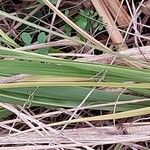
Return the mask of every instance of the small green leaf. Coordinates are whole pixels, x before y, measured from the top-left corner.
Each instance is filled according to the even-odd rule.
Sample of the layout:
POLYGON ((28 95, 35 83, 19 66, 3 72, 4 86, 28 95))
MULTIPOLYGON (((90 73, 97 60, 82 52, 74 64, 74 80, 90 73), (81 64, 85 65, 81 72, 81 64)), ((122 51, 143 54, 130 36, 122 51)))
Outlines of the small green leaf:
POLYGON ((65 11, 65 16, 68 16, 69 12, 69 10, 67 8, 65 11))
MULTIPOLYGON (((39 33, 38 37, 38 41, 39 43, 43 43, 46 42, 47 37, 45 33, 46 32, 43 32, 39 33)), ((42 48, 38 50, 38 54, 47 55, 48 55, 48 48, 42 48)))
POLYGON ((56 5, 58 0, 49 0, 52 4, 56 5))
POLYGON ((48 50, 50 49, 46 48, 42 48, 38 50, 38 54, 47 55, 48 55, 48 50))
POLYGON ((40 32, 42 33, 39 33, 38 38, 38 43, 44 43, 46 41, 47 37, 45 33, 44 32, 40 32))
POLYGON ((70 25, 66 24, 64 26, 65 33, 69 36, 71 36, 72 28, 70 25))
MULTIPOLYGON (((48 0, 53 4, 57 4, 57 0, 48 0)), ((38 0, 36 1, 40 3, 40 4, 44 4, 43 0, 38 0)))
POLYGON ((99 23, 98 22, 94 22, 92 26, 93 26, 93 29, 96 29, 98 27, 99 23))
POLYGON ((21 35, 21 38, 23 42, 27 45, 30 45, 32 40, 32 39, 29 33, 25 32, 24 31, 21 35))
POLYGON ((76 19, 76 23, 80 28, 85 29, 88 23, 88 19, 86 17, 82 16, 78 16, 76 19))
POLYGON ((45 3, 41 0, 37 0, 37 2, 41 3, 39 4, 43 4, 45 3))
POLYGON ((90 11, 88 10, 86 10, 85 13, 86 16, 89 16, 90 15, 90 11))
POLYGON ((99 31, 103 30, 104 26, 103 25, 99 25, 98 29, 99 31))
POLYGON ((83 9, 82 9, 80 9, 80 13, 82 13, 83 15, 84 11, 83 9))
POLYGON ((79 35, 80 40, 86 42, 87 40, 85 37, 79 34, 78 37, 79 35))
POLYGON ((97 13, 96 11, 93 15, 93 18, 99 14, 97 13))
POLYGON ((61 53, 61 51, 57 48, 50 47, 48 51, 50 53, 61 53))
POLYGON ((92 10, 90 10, 90 14, 94 14, 94 11, 92 10))

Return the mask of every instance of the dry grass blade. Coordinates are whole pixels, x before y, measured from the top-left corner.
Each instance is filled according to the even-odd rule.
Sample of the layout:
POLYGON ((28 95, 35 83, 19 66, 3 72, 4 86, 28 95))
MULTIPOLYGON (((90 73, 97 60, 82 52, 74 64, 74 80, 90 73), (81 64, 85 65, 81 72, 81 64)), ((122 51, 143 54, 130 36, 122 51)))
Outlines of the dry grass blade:
POLYGON ((123 38, 116 25, 110 13, 105 4, 102 0, 91 0, 91 1, 93 4, 99 15, 100 16, 104 17, 103 18, 104 23, 106 23, 106 27, 107 31, 109 34, 109 35, 111 38, 114 44, 117 47, 123 50, 125 47, 125 49, 127 48, 124 44, 123 47, 119 47, 122 46, 123 40, 123 38))
POLYGON ((23 51, 38 50, 36 49, 43 48, 55 47, 62 46, 76 46, 80 45, 80 44, 73 41, 66 39, 62 39, 64 40, 59 40, 57 41, 44 43, 38 44, 39 43, 31 45, 18 48, 16 48, 16 50, 23 51))
POLYGON ((112 15, 114 19, 116 19, 117 22, 119 26, 123 28, 124 27, 128 27, 128 26, 130 22, 131 18, 128 14, 127 12, 122 5, 122 4, 124 0, 121 1, 121 2, 118 0, 112 0, 114 1, 110 0, 105 0, 104 2, 107 6, 112 15), (117 19, 116 17, 117 15, 117 19))
MULTIPOLYGON (((85 128, 71 129, 67 129, 62 131, 61 134, 65 136, 66 137, 70 137, 73 139, 82 143, 89 143, 89 142, 94 145, 95 142, 98 142, 101 146, 103 143, 108 144, 117 143, 121 140, 124 140, 124 142, 129 142, 129 141, 133 142, 135 141, 133 140, 138 141, 138 138, 140 142, 141 137, 138 136, 140 132, 140 136, 145 137, 149 135, 150 133, 148 129, 150 128, 150 125, 129 126, 122 124, 123 128, 121 129, 118 128, 113 126, 101 127, 90 128, 90 127, 85 128), (123 135, 123 132, 126 131, 126 135, 123 135), (121 134, 119 135, 118 136, 118 131, 121 134)), ((6 135, 6 137, 0 137, 0 145, 5 144, 5 145, 10 144, 30 144, 28 143, 35 144, 49 144, 54 138, 56 143, 63 143, 65 144, 70 143, 68 144, 73 144, 72 142, 67 139, 55 134, 55 133, 49 131, 49 135, 52 135, 49 137, 48 135, 44 135, 44 134, 43 130, 42 133, 43 137, 38 134, 34 132, 25 133, 17 136, 10 136, 10 137, 6 135)), ((58 133, 61 131, 57 130, 58 133)))
MULTIPOLYGON (((40 127, 36 127, 31 129, 25 130, 27 131, 22 131, 22 133, 21 134, 29 132, 43 128, 48 127, 58 126, 68 124, 66 125, 73 123, 87 122, 90 121, 101 121, 112 120, 127 118, 134 117, 142 115, 146 115, 150 114, 150 107, 144 107, 146 108, 137 109, 129 111, 119 112, 121 113, 116 113, 105 115, 96 116, 92 117, 81 118, 70 120, 63 121, 51 123, 52 124, 41 125, 40 127)), ((14 134, 12 135, 14 136, 18 135, 21 133, 16 133, 14 134)), ((141 136, 140 139, 141 140, 142 140, 141 136)), ((150 138, 150 137, 146 137, 146 138, 150 138)))
MULTIPOLYGON (((138 60, 140 60, 134 63, 138 63, 140 67, 141 66, 144 66, 144 63, 147 64, 148 69, 150 65, 148 64, 150 63, 146 61, 149 60, 150 60, 150 50, 149 52, 150 46, 143 46, 143 47, 135 48, 131 48, 126 50, 120 51, 119 53, 133 58, 138 60), (140 50, 142 51, 142 55, 141 52, 139 50, 139 48, 141 49, 140 50), (145 57, 148 58, 145 61, 145 57), (146 56, 144 57, 143 56, 143 55, 146 56)), ((84 58, 78 58, 77 61, 90 62, 94 62, 106 64, 109 64, 113 58, 113 56, 109 54, 104 54, 100 55, 81 55, 79 56, 84 58)), ((115 62, 118 63, 122 64, 124 62, 122 61, 117 58, 116 58, 115 62)), ((55 56, 55 54, 50 54, 53 56, 55 56)), ((60 55, 62 54, 57 54, 60 55)))

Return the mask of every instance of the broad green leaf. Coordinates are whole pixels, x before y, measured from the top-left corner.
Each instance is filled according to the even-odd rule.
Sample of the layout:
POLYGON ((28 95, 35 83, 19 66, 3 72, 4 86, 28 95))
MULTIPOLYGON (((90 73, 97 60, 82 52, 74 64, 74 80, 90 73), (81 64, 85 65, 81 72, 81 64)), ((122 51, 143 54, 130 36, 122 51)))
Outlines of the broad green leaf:
MULTIPOLYGON (((0 90, 0 101, 2 102, 6 102, 18 104, 24 104, 25 102, 32 103, 32 105, 44 105, 48 106, 67 107, 74 107, 78 106, 87 95, 90 92, 91 88, 77 87, 42 87, 36 88, 21 88, 0 90), (29 95, 33 95, 32 97, 29 95)), ((115 102, 119 95, 119 93, 108 92, 101 90, 95 90, 90 96, 85 103, 84 106, 98 104, 102 104, 110 102, 115 102)), ((150 105, 149 104, 148 102, 144 102, 141 104, 142 103, 123 105, 119 105, 116 110, 128 110, 136 108, 140 108, 146 106, 150 105)), ((140 97, 122 94, 120 98, 119 97, 119 101, 125 101, 130 100, 137 99, 140 97)), ((110 107, 105 109, 113 110, 114 105, 110 107)))

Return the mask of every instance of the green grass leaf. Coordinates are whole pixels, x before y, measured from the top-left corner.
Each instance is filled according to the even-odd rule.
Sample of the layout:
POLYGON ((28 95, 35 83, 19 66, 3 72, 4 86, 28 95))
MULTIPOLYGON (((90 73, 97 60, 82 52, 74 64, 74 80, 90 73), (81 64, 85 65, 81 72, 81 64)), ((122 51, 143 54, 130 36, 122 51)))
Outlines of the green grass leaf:
MULTIPOLYGON (((36 87, 34 88, 22 88, 8 89, 0 90, 0 101, 2 102, 6 102, 18 104, 23 104, 26 102, 31 103, 35 106, 40 105, 50 106, 63 107, 74 107, 78 106, 87 95, 90 92, 91 88, 77 87, 40 87, 36 89, 36 87), (32 97, 30 96, 33 95, 32 97)), ((115 102, 117 98, 119 95, 119 93, 108 92, 101 90, 95 90, 90 96, 85 103, 84 106, 92 105, 97 104, 102 104, 110 102, 115 102)), ((149 105, 148 102, 144 102, 141 104, 131 104, 119 106, 118 105, 117 110, 128 110, 136 108, 140 108, 149 105)), ((119 97, 119 101, 125 101, 130 100, 137 99, 140 97, 122 94, 120 98, 119 97)), ((113 106, 104 109, 106 109, 113 110, 113 106)))
POLYGON ((0 35, 1 35, 3 39, 1 41, 12 46, 16 48, 21 46, 19 46, 19 45, 6 34, 4 33, 2 29, 0 29, 0 35))

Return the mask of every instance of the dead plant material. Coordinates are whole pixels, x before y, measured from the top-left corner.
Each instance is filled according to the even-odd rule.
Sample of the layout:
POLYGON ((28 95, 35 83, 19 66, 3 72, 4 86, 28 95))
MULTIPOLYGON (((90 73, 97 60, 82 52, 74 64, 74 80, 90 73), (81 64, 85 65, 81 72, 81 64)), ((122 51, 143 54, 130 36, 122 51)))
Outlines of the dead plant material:
POLYGON ((105 0, 104 2, 108 8, 114 19, 116 19, 118 25, 123 28, 124 27, 128 27, 129 24, 131 20, 131 18, 128 14, 126 10, 124 9, 122 4, 121 4, 119 0, 112 0, 114 1, 110 0, 105 0))
POLYGON ((105 1, 99 0, 91 0, 91 1, 93 4, 95 8, 99 15, 100 16, 104 17, 103 18, 103 22, 106 24, 106 28, 108 33, 111 38, 111 39, 115 46, 121 50, 127 49, 126 45, 121 43, 123 43, 123 38, 116 25, 115 22, 112 17, 105 3, 103 2, 105 1))
MULTIPOLYGON (((128 49, 120 52, 120 54, 123 54, 130 57, 134 58, 138 60, 147 62, 147 60, 150 60, 150 50, 149 52, 150 46, 142 46, 144 47, 135 48, 128 49), (141 49, 142 53, 139 51, 139 48, 141 49), (147 59, 146 61, 144 57, 144 55, 147 59)), ((113 56, 109 54, 104 54, 100 55, 93 55, 89 56, 89 55, 86 57, 77 59, 78 61, 91 62, 96 62, 105 64, 109 64, 113 58, 113 56)), ((119 62, 118 58, 117 60, 116 58, 115 62, 119 62)))
POLYGON ((145 15, 150 16, 150 0, 146 1, 148 2, 143 3, 143 5, 141 7, 142 11, 145 15))
POLYGON ((10 136, 6 134, 0 137, 0 145, 5 144, 3 145, 13 144, 17 144, 18 146, 21 144, 48 144, 53 145, 53 142, 61 144, 74 144, 74 143, 66 138, 63 138, 65 137, 69 137, 83 144, 86 144, 91 143, 91 145, 94 145, 96 141, 96 143, 101 145, 102 144, 110 144, 119 143, 120 141, 125 142, 138 142, 143 140, 141 139, 149 138, 150 140, 150 130, 149 132, 150 125, 143 125, 135 126, 131 124, 125 125, 127 124, 118 124, 117 126, 97 127, 92 128, 88 127, 87 128, 67 129, 62 131, 58 130, 56 131, 59 133, 61 132, 61 134, 58 134, 48 131, 48 134, 45 134, 43 130, 41 132, 43 136, 42 136, 35 132, 31 132, 25 133, 15 136, 14 137, 12 133, 10 136), (63 137, 62 137, 63 134, 65 136, 63 137))

